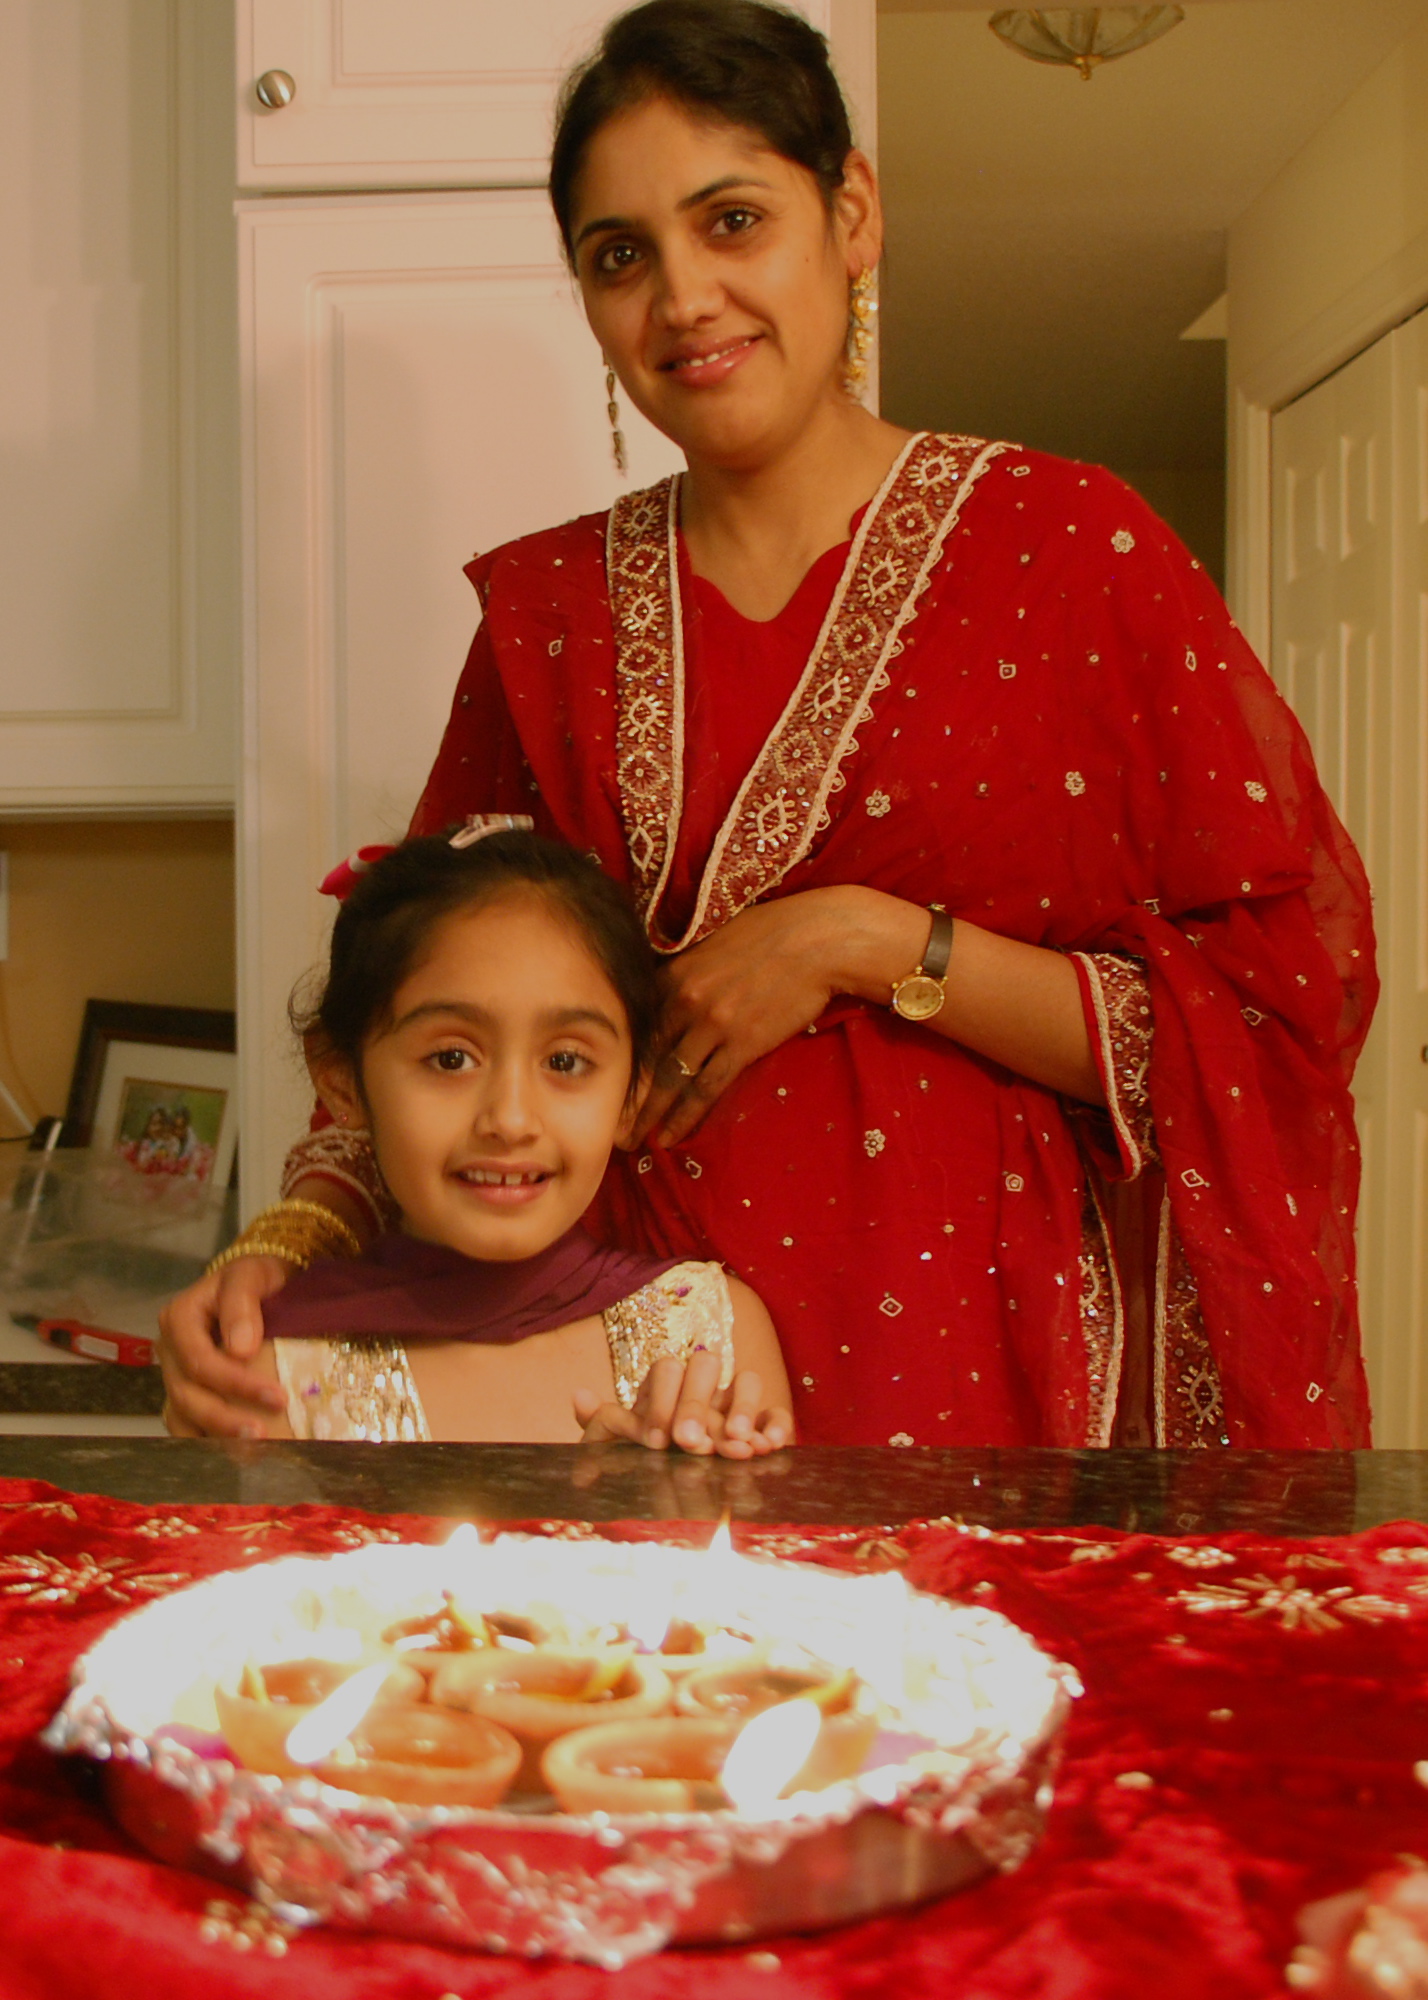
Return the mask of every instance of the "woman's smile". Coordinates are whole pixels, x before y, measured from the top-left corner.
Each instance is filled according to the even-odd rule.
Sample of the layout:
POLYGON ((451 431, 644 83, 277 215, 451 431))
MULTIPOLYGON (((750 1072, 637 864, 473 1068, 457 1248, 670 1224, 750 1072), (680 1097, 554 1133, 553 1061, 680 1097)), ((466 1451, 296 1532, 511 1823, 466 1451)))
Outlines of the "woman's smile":
POLYGON ((686 386, 704 387, 726 380, 752 353, 764 336, 755 333, 714 345, 685 345, 669 358, 657 364, 659 371, 673 376, 686 386))

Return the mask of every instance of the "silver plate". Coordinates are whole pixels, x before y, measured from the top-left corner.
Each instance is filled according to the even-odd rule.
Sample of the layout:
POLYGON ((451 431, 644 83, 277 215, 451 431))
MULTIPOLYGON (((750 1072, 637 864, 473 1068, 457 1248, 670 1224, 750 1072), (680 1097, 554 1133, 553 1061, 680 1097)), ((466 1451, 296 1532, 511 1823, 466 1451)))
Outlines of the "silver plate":
POLYGON ((1025 1859, 1044 1825, 1060 1731, 1078 1683, 999 1614, 907 1591, 898 1577, 854 1577, 805 1565, 716 1557, 660 1546, 508 1536, 463 1546, 379 1545, 328 1558, 292 1558, 209 1579, 121 1619, 75 1668, 75 1687, 45 1734, 51 1748, 103 1760, 111 1808, 124 1829, 151 1854, 251 1893, 284 1922, 366 1929, 443 1945, 582 1960, 612 1969, 670 1943, 734 1942, 821 1928, 925 1901, 1025 1859), (686 1611, 716 1601, 732 1622, 856 1668, 878 1693, 887 1730, 933 1739, 947 1755, 881 1765, 844 1784, 779 1802, 755 1820, 731 1813, 619 1816, 408 1806, 239 1769, 160 1734, 166 1723, 213 1728, 212 1686, 250 1657, 265 1660, 333 1650, 344 1632, 367 1644, 391 1620, 435 1609, 446 1586, 494 1610, 560 1605, 578 1639, 650 1595, 686 1611))

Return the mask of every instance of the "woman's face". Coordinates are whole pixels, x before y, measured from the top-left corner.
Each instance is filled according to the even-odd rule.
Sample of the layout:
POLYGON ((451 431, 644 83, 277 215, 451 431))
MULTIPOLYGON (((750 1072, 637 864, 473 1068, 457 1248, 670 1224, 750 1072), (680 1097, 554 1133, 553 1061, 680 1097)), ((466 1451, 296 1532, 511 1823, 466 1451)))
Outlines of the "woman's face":
POLYGON ((623 1002, 573 926, 559 917, 540 894, 515 891, 442 920, 432 935, 429 952, 395 994, 391 1023, 364 1045, 360 1097, 350 1081, 319 1070, 316 1078, 329 1107, 370 1128, 377 1159, 410 1234, 485 1261, 512 1261, 538 1254, 577 1223, 596 1193, 612 1148, 625 1125, 632 1047, 623 1002))
POLYGON ((571 227, 577 271, 589 323, 633 403, 689 456, 737 469, 762 465, 802 431, 820 402, 846 400, 842 388, 851 278, 876 261, 881 239, 876 190, 866 160, 854 153, 831 214, 813 176, 744 127, 698 120, 678 104, 657 96, 610 120, 594 135, 576 185, 571 227))

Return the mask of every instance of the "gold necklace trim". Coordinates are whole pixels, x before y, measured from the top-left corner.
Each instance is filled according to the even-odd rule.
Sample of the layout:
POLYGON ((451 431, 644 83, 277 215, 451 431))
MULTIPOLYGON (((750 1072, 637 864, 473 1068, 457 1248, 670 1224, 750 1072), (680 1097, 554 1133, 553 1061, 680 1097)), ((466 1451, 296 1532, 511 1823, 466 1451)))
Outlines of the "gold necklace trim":
POLYGON ((799 683, 742 784, 710 851, 689 925, 674 942, 661 933, 660 906, 674 858, 684 805, 685 669, 677 542, 679 479, 616 500, 607 529, 607 573, 616 646, 618 779, 627 844, 636 875, 636 893, 653 943, 663 952, 682 950, 767 894, 806 854, 831 817, 830 798, 845 785, 841 767, 858 748, 855 731, 871 715, 873 698, 891 683, 888 669, 968 497, 992 461, 1012 445, 923 433, 910 438, 864 515, 799 683))

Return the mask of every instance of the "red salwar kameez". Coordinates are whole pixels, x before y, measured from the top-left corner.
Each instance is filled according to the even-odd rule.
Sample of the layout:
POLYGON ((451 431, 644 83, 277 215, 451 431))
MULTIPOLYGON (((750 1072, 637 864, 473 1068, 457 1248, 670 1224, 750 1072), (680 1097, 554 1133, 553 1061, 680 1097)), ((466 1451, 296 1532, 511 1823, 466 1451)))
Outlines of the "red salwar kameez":
MULTIPOLYGON (((518 541, 468 566, 485 611, 413 830, 433 833, 473 811, 526 811, 631 886, 662 949, 687 946, 756 901, 857 882, 1074 957, 1110 1110, 1081 1107, 882 1007, 840 997, 815 1024, 747 1069, 684 1145, 616 1158, 596 1218, 611 1240, 664 1255, 720 1258, 761 1293, 781 1336, 804 1441, 887 1445, 1096 1445, 1141 1435, 1169 1445, 1358 1446, 1369 1436, 1352 1269, 1357 1153, 1348 1083, 1376 996, 1368 890, 1358 858, 1319 785, 1305 738, 1200 568, 1132 491, 1103 471, 1009 446, 925 435, 910 444, 844 547, 821 558, 777 620, 743 620, 683 559, 669 482, 596 515, 518 541)), ((289 1169, 365 1179, 351 1140, 326 1131, 297 1147, 289 1169)))

